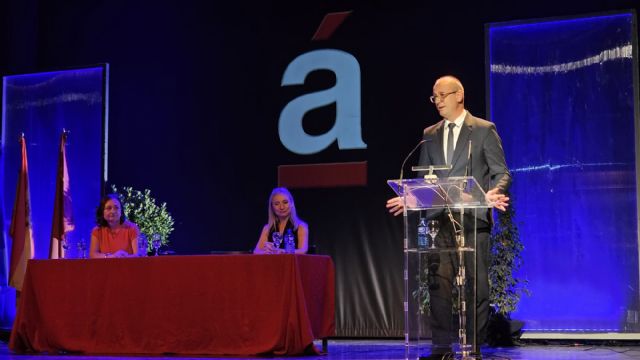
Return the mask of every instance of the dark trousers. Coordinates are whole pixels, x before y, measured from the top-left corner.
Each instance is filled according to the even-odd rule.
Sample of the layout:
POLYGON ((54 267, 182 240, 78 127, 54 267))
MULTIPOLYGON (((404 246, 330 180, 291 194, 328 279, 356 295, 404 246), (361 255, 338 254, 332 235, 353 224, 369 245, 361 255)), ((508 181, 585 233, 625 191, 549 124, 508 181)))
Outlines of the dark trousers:
MULTIPOLYGON (((458 341, 458 332, 459 326, 458 315, 454 317, 452 312, 453 298, 455 294, 455 279, 458 269, 458 255, 456 251, 443 251, 435 254, 430 254, 428 259, 429 275, 429 286, 431 314, 432 343, 437 346, 447 346, 458 341)), ((467 343, 471 345, 474 326, 473 302, 473 286, 477 276, 476 289, 476 318, 477 344, 483 344, 487 332, 489 309, 489 282, 488 278, 489 258, 489 244, 490 228, 489 224, 481 220, 475 220, 476 230, 476 267, 473 266, 473 252, 465 253, 467 307, 467 343)), ((436 219, 440 221, 440 231, 436 237, 436 244, 439 249, 455 248, 455 235, 453 226, 447 214, 442 214, 436 219)), ((465 241, 467 246, 473 246, 473 232, 474 218, 468 214, 464 216, 465 241)), ((456 221, 460 222, 460 215, 454 212, 453 216, 456 221)))

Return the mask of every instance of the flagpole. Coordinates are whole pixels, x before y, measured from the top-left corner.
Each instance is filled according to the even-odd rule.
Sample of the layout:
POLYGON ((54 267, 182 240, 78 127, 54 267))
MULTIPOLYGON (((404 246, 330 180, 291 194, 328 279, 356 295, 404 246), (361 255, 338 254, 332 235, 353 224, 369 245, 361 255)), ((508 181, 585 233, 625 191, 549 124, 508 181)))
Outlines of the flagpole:
POLYGON ((60 259, 65 258, 65 253, 69 245, 67 237, 67 233, 75 229, 72 217, 72 203, 70 191, 70 185, 66 155, 66 148, 67 138, 69 131, 63 128, 60 138, 60 142, 54 201, 53 218, 50 242, 49 259, 60 259))
POLYGON ((9 286, 16 288, 16 306, 18 306, 18 300, 23 283, 27 267, 28 260, 33 258, 34 252, 33 233, 31 219, 31 209, 28 176, 28 166, 26 142, 23 132, 18 140, 21 146, 21 163, 16 190, 16 196, 14 205, 9 233, 12 239, 12 243, 9 276, 9 286))

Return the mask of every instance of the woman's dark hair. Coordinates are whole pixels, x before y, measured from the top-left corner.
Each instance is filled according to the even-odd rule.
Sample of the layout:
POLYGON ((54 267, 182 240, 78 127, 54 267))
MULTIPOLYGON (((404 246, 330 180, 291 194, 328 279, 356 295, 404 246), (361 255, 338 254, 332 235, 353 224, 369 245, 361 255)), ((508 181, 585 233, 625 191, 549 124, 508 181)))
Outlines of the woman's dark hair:
POLYGON ((124 207, 120 198, 118 194, 107 194, 101 199, 100 204, 97 210, 96 215, 96 222, 99 227, 107 227, 108 225, 107 221, 104 218, 104 209, 106 204, 109 200, 113 200, 118 201, 121 211, 120 224, 124 223, 126 216, 124 212, 124 207))

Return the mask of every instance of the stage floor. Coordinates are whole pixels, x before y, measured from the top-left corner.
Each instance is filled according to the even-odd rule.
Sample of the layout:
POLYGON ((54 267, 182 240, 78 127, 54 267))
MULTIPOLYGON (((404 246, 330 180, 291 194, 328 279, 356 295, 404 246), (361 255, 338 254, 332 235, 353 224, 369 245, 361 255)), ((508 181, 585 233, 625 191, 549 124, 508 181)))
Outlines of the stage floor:
MULTIPOLYGON (((596 345, 537 345, 529 344, 517 347, 505 348, 483 348, 483 359, 510 360, 558 360, 581 359, 604 360, 631 359, 640 359, 640 344, 635 343, 627 345, 614 346, 596 345)), ((380 359, 393 360, 416 359, 412 354, 408 359, 405 355, 405 349, 401 340, 377 340, 329 340, 329 354, 320 356, 288 357, 257 357, 253 359, 286 359, 291 360, 296 359, 315 360, 380 359)), ((8 349, 6 343, 0 343, 0 359, 31 360, 88 360, 128 359, 135 360, 167 358, 184 359, 192 359, 215 358, 210 356, 194 357, 188 357, 170 356, 166 357, 154 356, 150 357, 140 356, 100 356, 64 355, 14 355, 8 349)), ((249 359, 237 357, 226 357, 230 359, 249 359)))

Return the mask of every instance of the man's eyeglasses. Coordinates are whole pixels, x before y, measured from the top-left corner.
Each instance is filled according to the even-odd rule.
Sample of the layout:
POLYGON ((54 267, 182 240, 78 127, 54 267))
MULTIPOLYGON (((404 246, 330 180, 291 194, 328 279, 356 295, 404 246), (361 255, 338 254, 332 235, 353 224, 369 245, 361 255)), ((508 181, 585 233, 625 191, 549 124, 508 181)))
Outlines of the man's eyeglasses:
POLYGON ((457 90, 452 92, 437 94, 439 95, 433 95, 429 97, 429 99, 431 103, 435 103, 439 100, 444 101, 447 96, 455 93, 459 91, 457 90))

